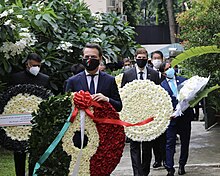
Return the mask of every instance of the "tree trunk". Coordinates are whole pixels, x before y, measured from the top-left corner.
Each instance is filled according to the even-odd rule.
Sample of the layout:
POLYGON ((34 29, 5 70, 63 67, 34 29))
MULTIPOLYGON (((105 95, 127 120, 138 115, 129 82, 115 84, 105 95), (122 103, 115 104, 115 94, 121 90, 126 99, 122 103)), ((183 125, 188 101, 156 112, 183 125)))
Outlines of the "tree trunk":
POLYGON ((175 35, 175 30, 176 32, 175 26, 175 22, 173 8, 173 0, 166 0, 167 2, 168 19, 169 21, 170 37, 171 43, 175 43, 176 42, 175 35))

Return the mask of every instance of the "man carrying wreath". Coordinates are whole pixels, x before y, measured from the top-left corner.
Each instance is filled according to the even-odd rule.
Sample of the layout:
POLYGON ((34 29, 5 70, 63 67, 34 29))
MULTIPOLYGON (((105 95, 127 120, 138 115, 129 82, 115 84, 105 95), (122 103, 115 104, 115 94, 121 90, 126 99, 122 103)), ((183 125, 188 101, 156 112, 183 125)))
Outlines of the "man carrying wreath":
MULTIPOLYGON (((149 174, 150 170, 150 165, 152 156, 152 152, 153 142, 151 141, 144 141, 142 142, 130 140, 130 151, 132 164, 133 172, 134 176, 146 176, 149 174), (142 156, 141 158, 141 154, 142 152, 142 156), (141 160, 142 157, 142 162, 141 160)), ((145 48, 138 48, 135 55, 136 63, 135 67, 132 68, 124 72, 121 85, 122 88, 125 84, 137 79, 140 80, 144 80, 148 79, 152 81, 156 84, 159 84, 160 82, 159 76, 158 72, 147 66, 148 56, 148 54, 145 48)))
POLYGON ((113 77, 106 73, 101 71, 99 71, 99 66, 102 60, 102 51, 101 47, 97 44, 91 43, 87 43, 83 50, 83 56, 82 63, 85 67, 85 71, 81 72, 80 73, 69 78, 66 82, 66 91, 77 92, 81 90, 85 91, 89 91, 94 101, 106 101, 110 103, 115 109, 117 112, 121 111, 122 107, 122 103, 118 90, 114 77, 113 77))

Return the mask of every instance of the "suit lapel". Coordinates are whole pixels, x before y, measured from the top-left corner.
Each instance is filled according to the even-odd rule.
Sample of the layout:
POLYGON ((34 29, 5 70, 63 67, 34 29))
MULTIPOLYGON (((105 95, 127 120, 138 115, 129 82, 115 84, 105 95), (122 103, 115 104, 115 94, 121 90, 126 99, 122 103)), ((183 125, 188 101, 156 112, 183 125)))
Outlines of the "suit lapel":
POLYGON ((88 91, 89 90, 87 82, 87 80, 86 75, 84 70, 79 76, 80 76, 80 81, 82 88, 84 91, 88 91))
POLYGON ((147 75, 147 79, 152 80, 151 77, 151 71, 146 65, 147 75))
POLYGON ((96 90, 97 93, 101 92, 102 86, 104 85, 105 79, 105 74, 100 71, 99 72, 99 76, 98 80, 97 91, 96 90))
POLYGON ((134 69, 133 76, 132 80, 138 79, 137 74, 137 70, 135 66, 134 69))
POLYGON ((169 93, 172 97, 173 93, 171 89, 167 80, 165 78, 165 87, 167 87, 168 94, 169 93))

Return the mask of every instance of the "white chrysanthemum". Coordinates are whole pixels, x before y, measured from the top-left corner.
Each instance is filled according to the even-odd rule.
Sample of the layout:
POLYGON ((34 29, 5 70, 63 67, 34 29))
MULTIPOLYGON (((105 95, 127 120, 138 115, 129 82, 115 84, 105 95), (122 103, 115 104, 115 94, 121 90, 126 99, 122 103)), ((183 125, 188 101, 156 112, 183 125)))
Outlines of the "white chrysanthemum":
MULTIPOLYGON (((21 94, 21 93, 13 97, 9 100, 7 104, 4 108, 4 110, 3 114, 14 114, 31 113, 36 110, 38 109, 38 105, 42 102, 42 98, 40 98, 34 95, 25 94, 21 94)), ((24 140, 28 140, 29 138, 31 127, 32 126, 12 126, 10 127, 4 127, 5 133, 6 131, 7 136, 11 137, 14 140, 22 141, 24 140)))
POLYGON ((173 109, 170 97, 166 91, 160 86, 149 80, 135 80, 126 84, 123 88, 119 89, 119 91, 122 101, 123 105, 123 109, 120 113, 121 120, 131 123, 136 123, 144 120, 150 117, 154 117, 153 121, 147 124, 141 126, 125 127, 125 132, 128 137, 135 141, 150 141, 156 138, 162 134, 166 129, 169 123, 169 119, 172 114, 173 109))
MULTIPOLYGON (((88 142, 86 147, 81 150, 83 150, 78 175, 82 175, 82 176, 86 175, 90 175, 90 158, 95 154, 97 149, 99 145, 99 135, 97 130, 96 125, 91 118, 86 115, 85 118, 85 134, 88 138, 88 142)), ((72 140, 73 138, 73 136, 76 131, 80 131, 80 117, 78 114, 73 124, 72 123, 62 139, 63 144, 62 144, 64 151, 66 151, 68 155, 71 155, 71 160, 69 170, 70 171, 69 175, 72 175, 72 172, 76 163, 77 157, 80 150, 79 148, 75 147, 72 140)))
POLYGON ((119 89, 121 87, 122 77, 123 77, 123 73, 120 74, 116 76, 115 75, 115 80, 118 87, 119 89))
POLYGON ((200 77, 197 75, 195 76, 194 76, 187 80, 183 82, 183 87, 180 89, 179 94, 178 100, 181 101, 187 99, 187 100, 191 100, 195 97, 196 93, 205 87, 209 80, 209 76, 208 78, 200 77))

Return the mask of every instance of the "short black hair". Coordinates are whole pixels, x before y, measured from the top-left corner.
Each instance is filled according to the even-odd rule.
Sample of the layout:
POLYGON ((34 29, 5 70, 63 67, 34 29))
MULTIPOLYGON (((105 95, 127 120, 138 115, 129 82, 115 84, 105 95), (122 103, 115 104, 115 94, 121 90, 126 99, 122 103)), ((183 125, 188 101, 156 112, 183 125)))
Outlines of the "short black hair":
POLYGON ((79 64, 74 64, 71 66, 71 70, 74 75, 75 75, 85 70, 85 68, 82 64, 78 63, 79 64))
POLYGON ((151 53, 151 57, 152 59, 154 54, 159 54, 163 60, 163 53, 160 51, 158 50, 151 53))
POLYGON ((159 71, 162 73, 166 72, 165 71, 165 67, 167 63, 168 63, 170 62, 166 61, 162 63, 161 64, 159 68, 159 71))
POLYGON ((34 53, 29 53, 31 54, 28 54, 26 61, 31 60, 38 61, 36 62, 41 62, 42 60, 42 59, 38 54, 34 53))
POLYGON ((83 49, 83 53, 84 52, 85 48, 93 48, 97 49, 99 53, 99 57, 102 57, 103 53, 101 46, 95 43, 87 43, 83 49))

